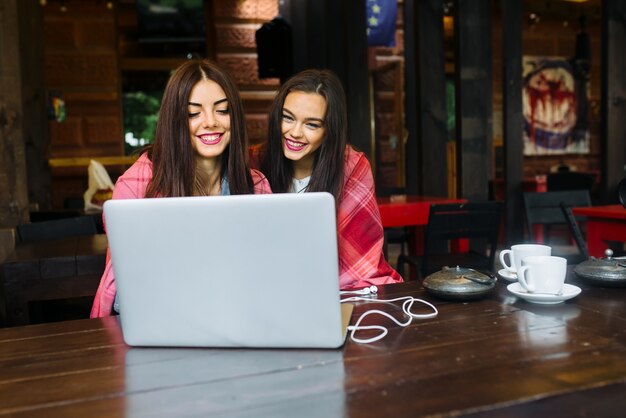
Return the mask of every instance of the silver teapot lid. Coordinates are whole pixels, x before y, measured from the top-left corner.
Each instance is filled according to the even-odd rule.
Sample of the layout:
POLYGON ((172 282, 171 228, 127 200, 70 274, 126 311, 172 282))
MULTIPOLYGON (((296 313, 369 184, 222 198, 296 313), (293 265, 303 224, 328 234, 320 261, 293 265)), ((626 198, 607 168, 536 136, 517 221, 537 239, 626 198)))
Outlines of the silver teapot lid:
POLYGON ((454 267, 450 267, 444 266, 441 270, 431 274, 424 279, 423 284, 424 288, 434 295, 445 299, 462 300, 477 299, 485 296, 493 290, 497 281, 496 277, 470 268, 454 267))

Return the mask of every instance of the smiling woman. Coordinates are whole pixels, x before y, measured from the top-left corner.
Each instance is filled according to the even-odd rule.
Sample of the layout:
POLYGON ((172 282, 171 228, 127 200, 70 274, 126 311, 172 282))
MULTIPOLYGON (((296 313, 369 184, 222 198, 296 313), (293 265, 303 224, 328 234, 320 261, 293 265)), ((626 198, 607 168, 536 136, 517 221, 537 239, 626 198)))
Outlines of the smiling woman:
POLYGON ((347 290, 402 281, 401 277, 386 261, 383 254, 383 230, 374 190, 374 181, 370 165, 364 154, 355 150, 348 144, 346 99, 343 87, 335 74, 328 70, 306 70, 294 76, 285 82, 277 94, 270 111, 268 141, 260 152, 260 169, 267 175, 274 192, 327 192, 333 194, 336 200, 339 253, 340 286, 342 290, 347 290))
MULTIPOLYGON (((190 60, 181 65, 172 75, 167 83, 160 108, 154 143, 147 147, 136 162, 118 179, 113 192, 113 199, 137 199, 147 197, 171 197, 223 195, 257 193, 270 193, 269 183, 259 171, 249 169, 247 158, 247 139, 243 109, 238 91, 229 75, 215 64, 207 60, 190 60)), ((111 315, 116 291, 112 262, 107 253, 107 261, 91 313, 92 317, 111 315)))

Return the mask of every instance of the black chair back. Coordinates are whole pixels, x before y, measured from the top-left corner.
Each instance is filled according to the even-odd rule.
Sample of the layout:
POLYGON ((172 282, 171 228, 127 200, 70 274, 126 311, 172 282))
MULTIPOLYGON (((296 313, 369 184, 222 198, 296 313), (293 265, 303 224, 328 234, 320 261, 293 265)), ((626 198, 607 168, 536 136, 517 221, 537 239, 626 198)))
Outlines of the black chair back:
MULTIPOLYGON (((535 242, 535 237, 533 231, 533 225, 545 225, 566 224, 566 220, 564 215, 560 206, 561 202, 570 207, 587 206, 591 206, 591 200, 589 191, 585 190, 573 190, 569 191, 545 192, 527 192, 523 195, 528 232, 529 241, 535 242)), ((583 216, 578 220, 585 220, 583 216)))
POLYGON ((457 266, 492 271, 493 267, 500 228, 503 202, 495 202, 479 203, 437 204, 431 205, 424 240, 424 257, 421 270, 424 277, 440 269, 444 266, 457 266), (470 239, 470 253, 454 253, 450 251, 450 241, 458 239, 470 239))
MULTIPOLYGON (((562 226, 564 230, 566 226, 570 230, 565 232, 576 240, 576 236, 571 233, 572 228, 562 208, 562 204, 569 208, 591 206, 591 198, 588 190, 573 190, 569 191, 545 192, 527 192, 523 194, 528 232, 528 237, 530 242, 536 242, 536 238, 533 230, 533 225, 542 225, 544 228, 544 241, 550 246, 551 231, 554 231, 554 227, 562 226)), ((578 254, 572 252, 566 248, 572 245, 565 247, 552 245, 553 247, 552 255, 561 256, 567 258, 569 263, 577 263, 586 258, 579 242, 577 240, 578 254)), ((577 216, 574 221, 582 222, 587 221, 585 217, 577 216)))
POLYGON ((16 228, 17 236, 17 242, 28 242, 48 240, 64 238, 74 236, 98 234, 98 231, 94 216, 80 216, 77 217, 57 219, 18 225, 16 228))
POLYGON ((494 202, 474 203, 434 204, 430 206, 429 217, 424 236, 424 253, 421 259, 409 256, 398 259, 398 272, 403 273, 403 263, 413 264, 423 278, 445 266, 457 266, 488 271, 493 271, 494 259, 500 230, 503 202, 494 202), (451 240, 470 239, 470 252, 453 252, 450 247, 451 240))

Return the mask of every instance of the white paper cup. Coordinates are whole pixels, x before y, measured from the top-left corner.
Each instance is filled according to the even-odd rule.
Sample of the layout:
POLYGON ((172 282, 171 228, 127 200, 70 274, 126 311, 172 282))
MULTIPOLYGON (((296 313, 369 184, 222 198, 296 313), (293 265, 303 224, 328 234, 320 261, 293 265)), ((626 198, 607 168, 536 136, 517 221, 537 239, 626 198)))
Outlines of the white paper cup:
POLYGON ((552 256, 530 256, 524 258, 521 266, 518 272, 518 279, 520 286, 530 293, 537 293, 560 294, 563 288, 566 276, 567 268, 567 261, 565 258, 552 256))
POLYGON ((516 274, 522 265, 522 261, 525 257, 534 256, 551 256, 551 247, 546 245, 536 244, 518 244, 511 246, 511 250, 504 250, 500 252, 499 259, 502 265, 508 272, 516 274), (508 254, 510 263, 506 263, 505 258, 508 254))

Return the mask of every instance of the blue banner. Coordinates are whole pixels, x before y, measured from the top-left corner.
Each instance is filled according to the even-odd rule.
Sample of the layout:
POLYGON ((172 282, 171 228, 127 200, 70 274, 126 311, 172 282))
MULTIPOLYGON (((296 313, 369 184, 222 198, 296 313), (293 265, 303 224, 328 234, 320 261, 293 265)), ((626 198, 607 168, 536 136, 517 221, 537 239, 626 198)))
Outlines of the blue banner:
POLYGON ((397 0, 366 0, 367 33, 369 46, 387 46, 391 47, 396 45, 395 38, 397 11, 397 0))

